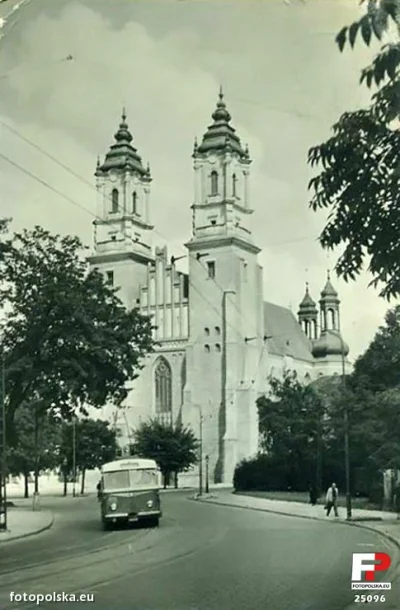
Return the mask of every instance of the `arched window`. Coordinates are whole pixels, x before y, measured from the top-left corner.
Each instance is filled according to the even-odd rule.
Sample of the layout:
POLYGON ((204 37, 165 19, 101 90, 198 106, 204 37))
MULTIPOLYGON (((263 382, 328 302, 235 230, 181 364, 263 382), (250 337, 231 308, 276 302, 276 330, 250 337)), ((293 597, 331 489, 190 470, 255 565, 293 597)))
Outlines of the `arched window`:
POLYGON ((215 170, 211 172, 211 195, 217 195, 218 193, 218 174, 215 170))
POLYGON ((114 213, 118 212, 119 206, 119 194, 118 189, 114 188, 112 191, 112 213, 114 213))
POLYGON ((232 191, 233 197, 235 197, 237 196, 236 187, 237 179, 236 174, 233 174, 232 179, 232 191))
POLYGON ((170 365, 165 358, 159 356, 155 370, 155 390, 156 414, 172 413, 172 374, 170 365))
POLYGON ((137 194, 135 190, 132 194, 132 212, 133 214, 137 214, 137 194))
POLYGON ((205 350, 208 354, 210 351, 210 347, 207 343, 205 346, 205 350))
POLYGON ((317 324, 316 320, 313 320, 312 323, 312 339, 317 339, 317 324))
POLYGON ((330 330, 334 330, 335 328, 335 313, 333 309, 329 309, 327 313, 328 321, 328 329, 330 330))
POLYGON ((221 352, 221 346, 220 344, 216 344, 216 350, 217 352, 221 352))

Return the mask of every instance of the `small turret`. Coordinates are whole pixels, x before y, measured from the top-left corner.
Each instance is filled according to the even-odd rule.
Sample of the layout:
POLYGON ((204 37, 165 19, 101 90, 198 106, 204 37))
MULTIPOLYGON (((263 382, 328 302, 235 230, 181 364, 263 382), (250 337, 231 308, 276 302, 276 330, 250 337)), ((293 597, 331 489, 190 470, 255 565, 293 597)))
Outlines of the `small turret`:
POLYGON ((329 271, 328 273, 327 282, 321 293, 320 305, 321 317, 321 333, 319 339, 314 343, 312 352, 315 358, 325 358, 331 356, 347 356, 349 352, 349 347, 343 340, 340 333, 340 312, 339 308, 340 302, 337 292, 331 283, 329 271))
POLYGON ((318 312, 316 304, 310 295, 309 290, 308 282, 307 281, 305 295, 299 307, 298 316, 298 320, 301 326, 307 337, 311 340, 317 339, 317 328, 318 312))

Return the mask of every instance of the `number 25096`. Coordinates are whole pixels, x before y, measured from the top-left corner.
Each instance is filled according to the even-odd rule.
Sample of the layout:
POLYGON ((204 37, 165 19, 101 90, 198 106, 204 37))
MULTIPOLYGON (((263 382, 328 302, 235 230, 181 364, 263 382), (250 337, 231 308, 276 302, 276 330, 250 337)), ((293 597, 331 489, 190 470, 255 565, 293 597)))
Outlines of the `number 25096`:
POLYGON ((355 598, 355 602, 367 603, 374 602, 386 602, 385 595, 356 595, 355 598))

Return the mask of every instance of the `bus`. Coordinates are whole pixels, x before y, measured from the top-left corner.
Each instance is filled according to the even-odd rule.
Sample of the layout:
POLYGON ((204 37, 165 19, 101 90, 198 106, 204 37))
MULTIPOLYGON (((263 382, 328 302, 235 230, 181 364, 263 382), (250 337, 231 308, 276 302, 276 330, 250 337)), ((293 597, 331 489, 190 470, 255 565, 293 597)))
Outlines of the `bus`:
POLYGON ((108 530, 118 522, 130 523, 135 522, 144 522, 150 526, 158 526, 162 515, 160 498, 161 478, 160 472, 155 461, 148 459, 123 458, 104 464, 101 469, 100 495, 101 511, 101 518, 104 530, 108 530))

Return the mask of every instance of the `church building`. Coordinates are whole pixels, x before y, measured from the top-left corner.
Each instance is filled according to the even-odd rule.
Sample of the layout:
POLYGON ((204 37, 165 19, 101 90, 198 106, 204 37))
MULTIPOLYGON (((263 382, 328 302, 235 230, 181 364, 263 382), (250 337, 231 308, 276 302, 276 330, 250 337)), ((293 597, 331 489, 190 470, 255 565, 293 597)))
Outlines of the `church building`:
MULTIPOLYGON (((187 243, 188 273, 179 272, 175 257, 169 257, 166 246, 155 247, 151 214, 151 174, 149 166, 145 167, 133 141, 124 112, 113 144, 95 173, 97 190, 97 219, 94 223, 94 250, 89 259, 90 265, 99 269, 109 283, 119 288, 119 295, 128 309, 135 307, 154 320, 154 335, 158 345, 155 352, 147 357, 144 369, 133 383, 124 407, 116 412, 115 422, 120 431, 122 445, 128 445, 130 431, 142 421, 156 417, 166 423, 180 422, 191 427, 202 443, 203 458, 208 457, 210 482, 231 483, 236 463, 255 454, 259 444, 256 398, 268 391, 270 376, 281 377, 285 370, 295 370, 304 384, 319 377, 340 374, 351 369, 347 357, 349 350, 340 333, 340 301, 329 277, 321 293, 318 308, 307 287, 296 318, 290 309, 265 301, 263 294, 263 270, 258 261, 259 248, 252 237, 251 222, 254 212, 249 198, 252 162, 248 148, 243 145, 231 123, 231 118, 221 90, 211 122, 200 143, 195 143, 193 153, 194 190, 192 204, 192 230, 187 243)), ((192 485, 197 475, 195 470, 180 478, 192 485)))

